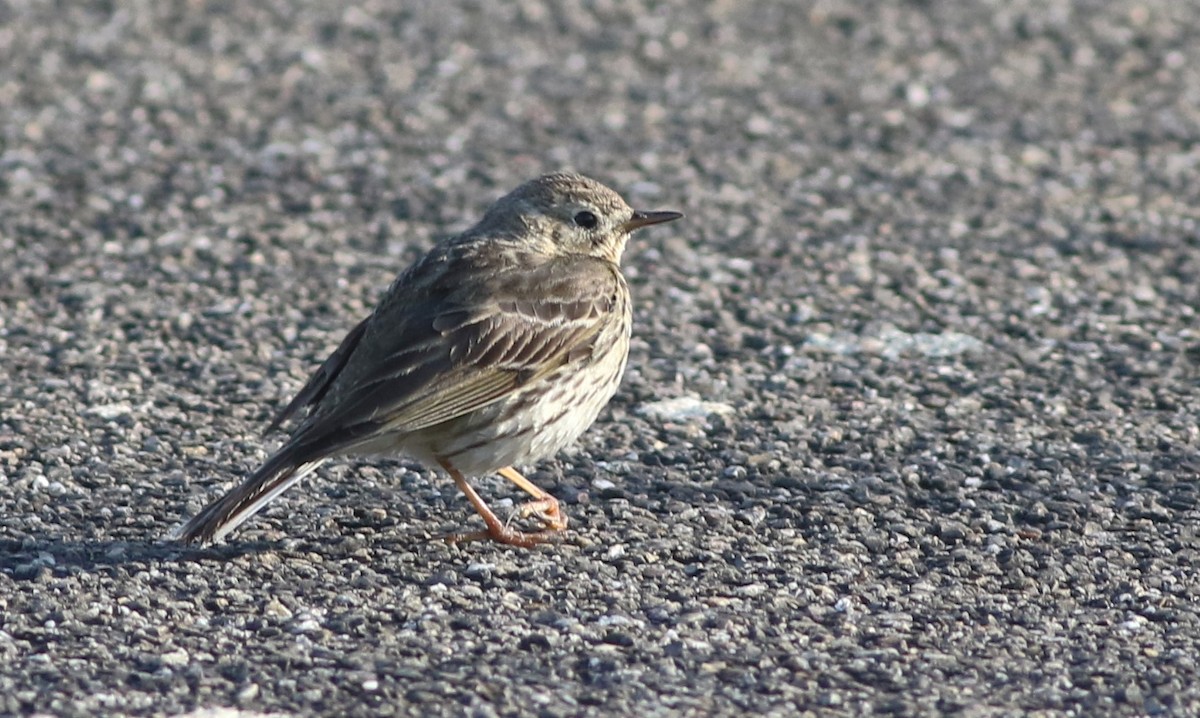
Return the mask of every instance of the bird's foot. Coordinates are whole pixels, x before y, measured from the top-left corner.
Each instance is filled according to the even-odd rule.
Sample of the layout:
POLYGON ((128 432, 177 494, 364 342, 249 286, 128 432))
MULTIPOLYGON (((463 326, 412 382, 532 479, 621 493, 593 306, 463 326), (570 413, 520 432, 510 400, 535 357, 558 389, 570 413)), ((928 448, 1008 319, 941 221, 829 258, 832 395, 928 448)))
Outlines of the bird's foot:
POLYGON ((559 531, 553 530, 532 533, 524 532, 502 525, 476 532, 451 534, 442 538, 448 544, 455 544, 488 540, 503 544, 525 548, 530 548, 552 540, 557 537, 559 531))
POLYGON ((515 520, 521 519, 534 518, 542 524, 546 531, 557 532, 565 530, 568 525, 568 520, 565 514, 560 510, 558 501, 552 496, 546 495, 544 497, 523 503, 510 515, 505 525, 506 528, 510 527, 515 520))

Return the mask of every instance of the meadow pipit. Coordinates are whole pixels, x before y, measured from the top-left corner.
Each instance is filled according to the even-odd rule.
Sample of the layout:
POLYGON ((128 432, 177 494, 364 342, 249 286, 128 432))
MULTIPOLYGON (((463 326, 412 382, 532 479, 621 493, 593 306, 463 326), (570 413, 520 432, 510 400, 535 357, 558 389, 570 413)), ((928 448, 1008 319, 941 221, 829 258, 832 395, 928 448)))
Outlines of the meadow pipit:
POLYGON ((210 504, 174 533, 184 543, 218 541, 330 457, 404 452, 430 467, 444 468, 484 520, 488 530, 453 538, 486 538, 527 548, 566 528, 567 520, 555 499, 512 468, 553 455, 589 427, 616 390, 626 364, 631 326, 631 298, 618 264, 630 233, 637 228, 678 219, 681 213, 633 211, 616 192, 595 181, 573 173, 555 173, 527 182, 495 203, 475 227, 441 242, 397 277, 371 315, 354 327, 267 430, 272 430, 307 406, 309 412, 284 444, 246 481, 210 504), (517 508, 516 517, 538 519, 544 530, 525 534, 497 518, 465 477, 496 472, 534 497, 517 508))

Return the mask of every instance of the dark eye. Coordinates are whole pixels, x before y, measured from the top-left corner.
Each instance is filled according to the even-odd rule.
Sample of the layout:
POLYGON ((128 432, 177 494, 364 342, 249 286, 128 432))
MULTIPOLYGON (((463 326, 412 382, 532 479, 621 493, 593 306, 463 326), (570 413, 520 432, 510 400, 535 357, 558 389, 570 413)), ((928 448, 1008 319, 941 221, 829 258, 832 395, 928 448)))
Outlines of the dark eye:
POLYGON ((580 211, 574 216, 573 221, 578 226, 587 229, 592 229, 596 227, 598 223, 596 215, 589 211, 580 211))

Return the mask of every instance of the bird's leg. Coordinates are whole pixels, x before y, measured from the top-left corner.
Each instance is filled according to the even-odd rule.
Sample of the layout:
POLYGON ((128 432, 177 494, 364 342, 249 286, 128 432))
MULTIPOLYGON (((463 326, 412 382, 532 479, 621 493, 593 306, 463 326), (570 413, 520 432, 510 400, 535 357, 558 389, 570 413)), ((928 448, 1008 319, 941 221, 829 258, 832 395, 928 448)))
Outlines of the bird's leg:
POLYGON ((521 504, 510 518, 510 524, 513 518, 527 518, 532 516, 541 521, 548 531, 562 531, 567 528, 568 522, 566 515, 560 511, 559 504, 556 498, 538 487, 527 479, 514 468, 510 466, 499 469, 497 473, 507 479, 526 492, 533 496, 534 500, 521 504))
POLYGON ((449 473, 458 487, 483 519, 487 527, 486 531, 463 534, 453 534, 444 538, 449 544, 477 540, 490 539, 499 543, 527 548, 532 547, 547 540, 553 534, 529 534, 511 528, 503 523, 499 519, 470 485, 462 474, 445 460, 438 459, 439 464, 449 473))

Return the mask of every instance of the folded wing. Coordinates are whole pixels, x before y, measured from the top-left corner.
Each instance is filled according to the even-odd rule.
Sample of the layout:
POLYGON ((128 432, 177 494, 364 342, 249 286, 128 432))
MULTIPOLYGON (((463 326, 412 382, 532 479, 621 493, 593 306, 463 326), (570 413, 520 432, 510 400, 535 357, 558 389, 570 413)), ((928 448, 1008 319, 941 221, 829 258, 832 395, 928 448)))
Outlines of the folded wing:
POLYGON ((305 404, 313 404, 312 414, 297 429, 288 445, 297 461, 310 461, 351 447, 383 432, 402 435, 460 417, 499 400, 567 363, 590 361, 595 341, 618 296, 621 280, 617 267, 603 260, 548 260, 534 270, 507 271, 493 267, 480 268, 481 276, 462 282, 464 266, 443 274, 459 279, 454 285, 434 282, 408 296, 395 295, 349 335, 281 415, 282 420, 305 404), (464 284, 475 287, 471 296, 461 290, 464 284))

